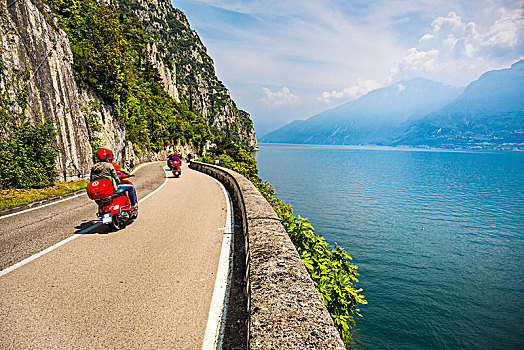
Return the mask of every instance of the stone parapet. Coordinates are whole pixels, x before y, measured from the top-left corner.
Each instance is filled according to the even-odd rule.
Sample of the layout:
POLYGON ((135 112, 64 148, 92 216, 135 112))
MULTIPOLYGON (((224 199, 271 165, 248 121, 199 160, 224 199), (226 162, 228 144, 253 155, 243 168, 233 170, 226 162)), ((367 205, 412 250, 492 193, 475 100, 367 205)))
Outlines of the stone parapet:
POLYGON ((251 182, 241 175, 231 170, 201 162, 190 162, 190 168, 207 174, 222 182, 229 192, 236 210, 242 221, 241 230, 245 239, 246 261, 245 293, 247 297, 248 325, 248 350, 284 349, 346 349, 329 314, 295 248, 273 209, 251 182))

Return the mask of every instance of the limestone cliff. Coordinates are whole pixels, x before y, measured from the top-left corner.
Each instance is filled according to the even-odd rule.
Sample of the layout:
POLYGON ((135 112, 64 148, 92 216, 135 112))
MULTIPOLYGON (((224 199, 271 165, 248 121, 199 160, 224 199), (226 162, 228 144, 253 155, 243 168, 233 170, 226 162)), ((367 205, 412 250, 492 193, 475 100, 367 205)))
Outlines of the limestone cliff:
MULTIPOLYGON (((85 117, 91 101, 97 101, 97 108, 90 111, 96 118, 102 129, 94 135, 106 146, 119 151, 124 147, 125 132, 113 118, 110 107, 99 100, 94 92, 78 86, 73 76, 73 57, 67 35, 56 26, 56 21, 49 9, 38 0, 24 0, 12 1, 0 0, 0 58, 7 74, 11 74, 16 70, 28 70, 30 78, 27 83, 29 92, 27 114, 32 118, 51 117, 57 133, 55 142, 59 149, 57 164, 58 179, 68 180, 86 176, 92 164, 92 152, 85 117)), ((120 151, 116 154, 120 158, 120 151)))
POLYGON ((235 103, 231 98, 229 92, 222 82, 217 78, 213 61, 208 54, 197 33, 191 27, 184 13, 177 9, 173 8, 169 0, 116 0, 119 9, 129 16, 134 16, 139 19, 146 29, 154 35, 161 45, 161 55, 168 61, 173 58, 176 66, 176 77, 179 96, 194 110, 201 114, 212 128, 215 135, 225 135, 228 129, 234 142, 245 147, 257 148, 257 144, 253 124, 248 113, 238 109, 235 103))
MULTIPOLYGON (((68 37, 58 26, 58 20, 43 0, 0 0, 0 57, 4 74, 13 74, 18 70, 27 70, 30 75, 26 85, 29 92, 26 114, 34 120, 50 117, 57 132, 55 143, 59 150, 57 161, 58 180, 69 180, 86 176, 92 164, 92 147, 99 145, 113 149, 117 161, 131 160, 135 163, 162 157, 164 151, 156 154, 142 148, 138 153, 135 146, 126 141, 126 130, 116 119, 112 111, 112 107, 102 100, 93 89, 75 81, 73 69, 73 56, 68 37)), ((154 34, 157 40, 147 43, 146 57, 158 71, 161 82, 170 96, 178 101, 183 100, 204 116, 216 135, 224 135, 229 130, 234 141, 246 147, 256 148, 256 140, 252 122, 248 113, 238 110, 228 91, 216 76, 212 60, 195 32, 191 30, 183 13, 173 8, 168 0, 123 0, 118 2, 121 10, 140 19, 143 25, 154 34)), ((7 93, 14 95, 14 90, 7 93)))

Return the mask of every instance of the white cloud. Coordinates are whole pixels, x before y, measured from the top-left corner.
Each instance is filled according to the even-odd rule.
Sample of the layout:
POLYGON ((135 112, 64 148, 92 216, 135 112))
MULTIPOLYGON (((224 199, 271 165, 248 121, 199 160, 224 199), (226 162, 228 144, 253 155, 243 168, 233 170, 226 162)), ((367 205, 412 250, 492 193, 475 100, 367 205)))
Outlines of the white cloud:
POLYGON ((344 98, 352 100, 364 95, 370 91, 378 88, 384 85, 375 80, 371 80, 357 79, 357 84, 349 86, 345 88, 340 91, 326 91, 322 92, 321 96, 317 98, 317 100, 328 103, 331 103, 335 99, 339 99, 344 98))
POLYGON ((524 32, 522 22, 523 0, 351 0, 172 0, 174 6, 184 10, 193 28, 197 30, 214 61, 218 76, 230 90, 238 105, 252 114, 255 123, 301 119, 360 96, 371 90, 413 77, 422 77, 456 85, 465 85, 487 70, 506 67, 524 56, 524 32))
POLYGON ((298 96, 291 93, 289 88, 283 87, 281 91, 276 91, 274 92, 269 89, 264 87, 262 90, 265 96, 262 99, 263 102, 270 105, 288 105, 297 103, 299 100, 298 96))
POLYGON ((449 83, 463 85, 476 78, 484 71, 502 66, 506 66, 516 60, 516 49, 524 45, 524 19, 522 7, 511 10, 500 8, 498 17, 487 23, 479 24, 472 21, 466 22, 457 13, 452 11, 446 16, 437 17, 431 24, 431 31, 421 36, 418 46, 411 48, 393 72, 393 80, 404 79, 417 76, 442 81, 449 83))
POLYGON ((524 25, 523 13, 522 9, 512 11, 508 11, 502 8, 501 12, 502 14, 500 19, 494 23, 487 34, 486 39, 480 44, 484 46, 492 46, 513 47, 517 45, 519 38, 519 32, 522 33, 522 29, 524 25))

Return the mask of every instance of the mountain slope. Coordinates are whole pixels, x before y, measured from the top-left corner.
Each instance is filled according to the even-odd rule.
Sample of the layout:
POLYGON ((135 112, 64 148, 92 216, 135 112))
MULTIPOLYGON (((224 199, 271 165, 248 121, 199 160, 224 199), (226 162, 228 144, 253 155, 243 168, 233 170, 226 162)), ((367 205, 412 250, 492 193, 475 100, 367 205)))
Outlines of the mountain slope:
POLYGON ((410 79, 385 88, 374 90, 354 101, 339 106, 321 113, 303 121, 295 121, 263 137, 261 142, 292 143, 333 144, 359 144, 382 143, 401 132, 408 123, 423 117, 428 113, 444 106, 460 94, 463 89, 424 79, 410 79))
POLYGON ((229 92, 216 75, 213 61, 196 32, 190 28, 190 25, 184 13, 172 6, 169 0, 116 0, 117 7, 125 14, 138 19, 148 32, 152 34, 159 43, 159 55, 169 64, 174 62, 176 66, 176 79, 179 96, 194 110, 201 114, 207 121, 215 135, 224 135, 229 131, 234 142, 246 148, 256 148, 257 144, 253 123, 248 113, 239 109, 231 98, 229 92))
POLYGON ((410 145, 417 146, 422 145, 449 148, 501 148, 510 149, 524 146, 524 59, 513 64, 511 68, 486 72, 477 80, 469 84, 462 94, 455 100, 441 109, 430 114, 410 127, 408 131, 394 142, 395 145, 410 145))

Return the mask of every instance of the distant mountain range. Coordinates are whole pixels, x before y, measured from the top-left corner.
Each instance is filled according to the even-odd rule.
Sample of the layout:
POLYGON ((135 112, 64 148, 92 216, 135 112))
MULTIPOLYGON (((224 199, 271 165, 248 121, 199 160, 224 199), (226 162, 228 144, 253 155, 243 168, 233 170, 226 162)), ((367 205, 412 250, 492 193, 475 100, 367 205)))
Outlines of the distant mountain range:
POLYGON ((465 88, 454 87, 424 79, 414 79, 400 82, 388 87, 374 90, 356 100, 318 114, 306 120, 296 120, 264 136, 260 142, 309 144, 380 145, 457 148, 513 149, 518 148, 524 149, 524 60, 521 60, 508 69, 489 71, 465 88))

